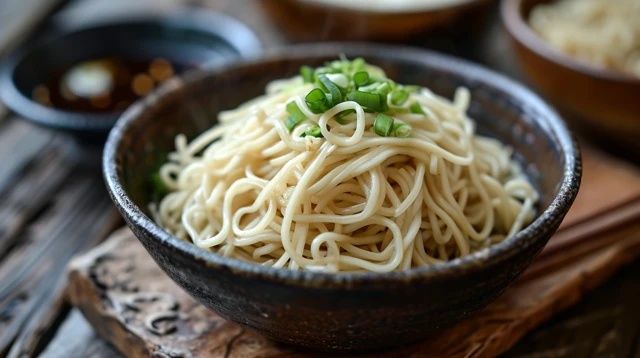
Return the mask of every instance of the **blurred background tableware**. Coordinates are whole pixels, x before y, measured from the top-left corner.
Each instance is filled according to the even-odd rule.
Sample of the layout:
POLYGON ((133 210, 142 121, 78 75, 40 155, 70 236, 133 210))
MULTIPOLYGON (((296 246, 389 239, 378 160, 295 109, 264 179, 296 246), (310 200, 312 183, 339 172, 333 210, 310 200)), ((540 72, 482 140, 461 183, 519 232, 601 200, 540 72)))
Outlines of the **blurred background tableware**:
POLYGON ((103 138, 121 113, 132 103, 148 94, 156 87, 168 79, 190 69, 214 67, 238 58, 257 56, 261 48, 259 41, 250 29, 233 18, 215 12, 192 9, 180 9, 169 14, 153 15, 138 15, 98 21, 70 27, 46 35, 21 49, 4 61, 0 74, 0 95, 9 108, 35 123, 68 132, 87 140, 103 138))
POLYGON ((519 67, 529 81, 571 121, 576 129, 580 129, 595 140, 609 147, 616 147, 633 151, 636 155, 640 153, 640 111, 640 78, 628 73, 613 70, 578 59, 554 48, 530 27, 529 19, 532 11, 537 5, 553 3, 549 0, 503 0, 501 4, 501 15, 516 52, 519 67))
POLYGON ((372 1, 360 0, 350 1, 328 0, 260 0, 262 6, 289 38, 299 41, 336 40, 370 40, 403 41, 418 37, 423 37, 435 31, 444 29, 448 32, 468 32, 481 26, 487 14, 491 0, 446 0, 424 1, 416 0, 372 1))

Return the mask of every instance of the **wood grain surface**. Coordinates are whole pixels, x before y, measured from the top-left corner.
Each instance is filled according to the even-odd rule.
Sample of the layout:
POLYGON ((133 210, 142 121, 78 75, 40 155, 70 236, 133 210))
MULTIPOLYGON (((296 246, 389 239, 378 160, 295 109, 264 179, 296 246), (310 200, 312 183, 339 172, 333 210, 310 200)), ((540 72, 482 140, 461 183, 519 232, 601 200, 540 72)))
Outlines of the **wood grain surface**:
MULTIPOLYGON (((72 262, 69 291, 70 300, 80 308, 99 334, 128 357, 169 356, 191 357, 206 356, 307 356, 302 353, 266 340, 256 333, 227 322, 198 304, 164 275, 127 230, 119 233, 96 249, 72 262)), ((574 303, 612 274, 622 265, 638 256, 640 247, 640 223, 615 232, 616 243, 603 249, 573 259, 543 275, 520 281, 486 309, 454 327, 422 343, 386 353, 387 356, 476 357, 490 357, 506 351, 526 333, 552 315, 574 303)))
MULTIPOLYGON (((11 113, 0 103, 0 294, 0 356, 89 357, 119 357, 117 350, 98 336, 82 315, 60 298, 66 261, 74 254, 92 247, 122 222, 110 204, 101 179, 99 144, 91 148, 77 145, 72 139, 32 125, 11 113)), ((640 298, 640 261, 621 270, 601 287, 584 297, 581 303, 553 317, 525 337, 503 356, 512 358, 581 357, 640 357, 640 310, 637 303, 640 298)), ((411 45, 431 48, 476 61, 516 78, 520 78, 503 30, 495 15, 488 32, 478 32, 472 39, 445 36, 413 39, 411 45)), ((288 43, 278 29, 278 25, 261 11, 257 0, 191 0, 187 2, 227 13, 248 24, 259 36, 267 50, 288 43)), ((628 186, 612 180, 605 189, 590 194, 607 201, 628 186)), ((557 236, 547 250, 560 251, 581 235, 578 231, 569 231, 569 217, 563 234, 568 239, 560 244, 557 236)), ((593 170, 586 169, 585 178, 593 174, 606 180, 626 175, 627 168, 607 178, 607 168, 593 170)), ((2 19, 13 14, 2 10, 17 4, 28 11, 30 2, 12 1, 0 3, 2 19)), ((596 220, 597 226, 612 228, 624 221, 621 214, 611 214, 609 220, 614 226, 603 225, 603 220, 596 220)), ((563 263, 550 254, 547 269, 563 263)), ((8 21, 0 21, 0 30, 6 36, 8 21)), ((230 342, 232 347, 242 342, 239 337, 230 342)), ((640 165, 640 159, 631 157, 630 161, 640 165)), ((636 209, 627 208, 627 216, 633 218, 631 211, 636 209)), ((81 5, 89 2, 77 1, 71 5, 81 5)), ((118 6, 124 6, 125 1, 118 1, 118 6)), ((575 212, 575 217, 587 218, 575 212)), ((638 235, 637 229, 628 235, 638 235)), ((537 276, 534 270, 527 275, 537 276)), ((575 228, 585 228, 584 223, 575 228)), ((176 4, 186 1, 175 0, 176 4)))
POLYGON ((36 349, 42 337, 42 333, 55 326, 57 317, 64 314, 62 294, 65 284, 64 275, 66 264, 73 255, 94 246, 121 222, 104 191, 95 189, 102 188, 102 181, 97 170, 97 158, 88 159, 79 154, 77 145, 65 138, 10 117, 0 124, 0 160, 3 164, 3 169, 0 173, 0 295, 0 355, 20 356, 26 350, 36 349))
MULTIPOLYGON (((572 305, 614 273, 618 268, 640 256, 640 210, 628 210, 640 206, 640 172, 595 150, 587 149, 585 153, 585 176, 582 193, 568 218, 570 224, 560 231, 526 273, 497 300, 485 309, 455 326, 420 343, 385 353, 389 356, 471 357, 491 357, 505 352, 528 332, 556 313, 572 305), (603 193, 613 181, 622 188, 617 194, 604 198, 591 193, 603 193), (615 179, 602 178, 600 172, 619 173, 615 179), (585 224, 593 230, 578 230, 585 224), (604 221, 603 225, 592 225, 604 221)), ((111 343, 123 354, 130 357, 165 356, 195 357, 202 356, 307 356, 302 352, 270 342, 256 333, 226 321, 197 303, 168 278, 155 264, 128 229, 122 229, 98 247, 71 261, 68 293, 70 301, 83 312, 98 334, 111 343)))

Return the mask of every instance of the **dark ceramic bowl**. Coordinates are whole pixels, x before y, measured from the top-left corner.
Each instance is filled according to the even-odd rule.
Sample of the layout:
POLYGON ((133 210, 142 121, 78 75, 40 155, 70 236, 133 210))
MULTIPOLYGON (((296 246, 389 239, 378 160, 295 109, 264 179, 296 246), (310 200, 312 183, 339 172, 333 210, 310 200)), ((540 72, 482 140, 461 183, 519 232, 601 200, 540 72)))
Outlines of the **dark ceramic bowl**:
POLYGON ((633 149, 636 153, 640 153, 640 88, 640 78, 606 69, 581 61, 553 48, 537 35, 528 22, 530 12, 536 5, 548 3, 554 0, 503 0, 501 4, 502 18, 511 37, 519 62, 520 67, 530 82, 570 120, 579 127, 599 137, 613 138, 616 144, 633 149))
POLYGON ((408 8, 390 10, 359 7, 348 1, 337 2, 329 5, 317 0, 260 0, 263 7, 277 25, 290 39, 307 41, 330 40, 403 40, 420 35, 425 35, 436 30, 445 29, 458 31, 462 28, 473 28, 489 11, 492 0, 462 0, 449 4, 439 4, 428 1, 424 1, 408 8))
POLYGON ((199 301, 228 319, 254 329, 274 340, 320 350, 373 350, 415 341, 456 322, 491 302, 523 271, 556 230, 577 194, 581 173, 579 150, 561 119, 547 104, 523 87, 502 76, 467 62, 427 51, 401 47, 346 43, 294 46, 258 61, 238 64, 223 69, 191 74, 187 77, 169 82, 155 94, 134 105, 124 114, 111 132, 104 151, 103 170, 110 195, 130 227, 151 255, 168 275, 199 301), (488 249, 447 263, 391 273, 349 273, 333 274, 270 268, 220 256, 178 239, 157 225, 149 216, 148 205, 153 198, 149 177, 173 148, 174 136, 181 132, 192 138, 216 123, 216 114, 221 110, 234 108, 241 103, 262 93, 268 81, 296 74, 301 64, 318 65, 342 53, 350 57, 361 56, 385 69, 390 77, 400 82, 424 85, 450 98, 458 86, 468 86, 473 96, 469 114, 477 120, 479 132, 498 138, 514 148, 528 175, 541 193, 539 215, 533 223, 513 237, 488 249))
POLYGON ((195 67, 213 67, 241 57, 250 57, 260 53, 260 45, 256 36, 243 24, 234 19, 214 12, 185 9, 166 16, 148 16, 101 23, 70 29, 51 35, 20 51, 4 62, 0 72, 0 96, 5 104, 23 117, 41 125, 86 137, 105 137, 121 113, 79 112, 44 106, 32 99, 31 94, 36 86, 46 82, 54 73, 85 60, 107 57, 118 57, 130 60, 151 60, 159 57, 166 58, 178 68, 187 69, 195 67))

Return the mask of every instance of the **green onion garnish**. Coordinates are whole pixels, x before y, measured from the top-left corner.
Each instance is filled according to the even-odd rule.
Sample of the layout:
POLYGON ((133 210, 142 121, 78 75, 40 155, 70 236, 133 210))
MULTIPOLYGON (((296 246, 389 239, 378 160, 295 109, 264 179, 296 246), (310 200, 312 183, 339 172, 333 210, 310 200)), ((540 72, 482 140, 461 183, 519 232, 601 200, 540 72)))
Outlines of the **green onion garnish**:
POLYGON ((301 136, 304 137, 310 136, 311 137, 322 138, 323 136, 321 132, 320 127, 316 124, 313 125, 303 132, 301 136))
POLYGON ((307 118, 294 101, 292 101, 287 104, 286 109, 289 115, 285 123, 286 127, 290 132, 300 123, 307 119, 307 118))
POLYGON ((388 93, 392 91, 393 88, 389 82, 383 82, 378 88, 376 91, 378 93, 386 97, 388 93))
POLYGON ((365 68, 366 63, 364 59, 360 57, 358 57, 351 61, 351 66, 354 71, 359 71, 365 68))
POLYGON ((356 72, 353 76, 353 80, 356 86, 358 87, 367 85, 369 83, 370 79, 369 73, 365 71, 358 71, 360 72, 356 72))
POLYGON ((337 73, 339 74, 327 74, 326 77, 332 82, 339 87, 343 89, 346 89, 349 85, 349 79, 343 74, 337 73))
POLYGON ((304 83, 312 83, 314 80, 314 71, 311 67, 307 66, 302 66, 300 69, 300 74, 303 79, 304 83))
POLYGON ((392 132, 391 134, 395 137, 404 138, 409 137, 411 134, 411 128, 408 124, 401 122, 395 122, 393 125, 392 132))
POLYGON ((386 137, 390 135, 392 131, 394 122, 394 118, 381 113, 376 116, 376 118, 373 125, 374 131, 378 135, 386 137))
POLYGON ((379 82, 374 82, 364 86, 362 86, 358 88, 360 91, 367 92, 376 92, 381 83, 379 82))
MULTIPOLYGON (((396 119, 392 116, 407 113, 421 114, 425 115, 425 111, 418 102, 414 102, 408 105, 410 94, 421 89, 417 86, 406 86, 400 85, 387 78, 383 71, 375 67, 367 65, 363 58, 358 58, 350 61, 343 55, 339 60, 327 62, 322 66, 315 68, 303 65, 300 69, 300 75, 305 83, 312 83, 315 87, 307 93, 304 99, 304 104, 309 111, 317 115, 321 115, 333 107, 345 101, 353 101, 359 104, 365 112, 377 114, 374 122, 373 129, 376 134, 383 136, 407 137, 411 135, 411 126, 396 119)), ((286 104, 288 116, 285 122, 286 128, 291 132, 301 123, 309 119, 294 100, 286 104)), ((347 109, 342 111, 334 116, 335 121, 343 125, 353 120, 354 109, 347 109)), ((318 125, 313 125, 302 132, 300 136, 322 137, 318 125)))
POLYGON ((330 103, 328 103, 327 97, 325 93, 319 88, 315 88, 306 95, 305 101, 309 108, 312 112, 318 114, 323 113, 330 108, 330 103))
POLYGON ((160 175, 159 172, 155 172, 150 176, 150 180, 153 190, 153 194, 159 196, 157 197, 162 198, 169 193, 169 189, 168 188, 165 184, 160 175))
POLYGON ((329 93, 328 99, 332 106, 334 106, 342 102, 342 94, 338 86, 330 80, 327 76, 323 74, 318 76, 318 79, 321 85, 329 93))
POLYGON ((356 112, 354 111, 356 110, 350 109, 349 110, 345 110, 339 113, 335 116, 335 119, 338 123, 343 125, 348 123, 348 122, 346 117, 356 112))
POLYGON ((418 102, 414 102, 410 105, 409 109, 411 113, 415 114, 419 114, 426 115, 426 114, 419 103, 418 102))
POLYGON ((409 92, 404 89, 396 89, 391 92, 390 97, 390 101, 392 105, 396 106, 400 106, 402 105, 408 100, 409 96, 409 92))
POLYGON ((390 81, 386 81, 382 82, 374 82, 366 86, 362 87, 359 88, 360 91, 366 92, 377 93, 382 95, 386 97, 388 93, 392 91, 393 87, 390 81))
POLYGON ((355 91, 348 94, 348 100, 356 102, 367 110, 377 112, 385 112, 387 109, 386 100, 384 96, 380 94, 366 92, 360 91, 355 91))

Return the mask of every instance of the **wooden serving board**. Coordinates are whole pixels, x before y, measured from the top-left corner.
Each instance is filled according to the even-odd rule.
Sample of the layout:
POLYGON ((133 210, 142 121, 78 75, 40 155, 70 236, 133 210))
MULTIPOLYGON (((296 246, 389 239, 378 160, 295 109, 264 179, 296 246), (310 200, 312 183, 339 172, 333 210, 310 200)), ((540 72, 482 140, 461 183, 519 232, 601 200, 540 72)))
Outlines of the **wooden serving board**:
MULTIPOLYGON (((609 277, 620 267, 640 255, 640 173, 636 169, 593 150, 587 148, 584 152, 584 176, 582 189, 575 204, 560 230, 526 273, 499 298, 486 308, 461 323, 422 342, 383 353, 389 356, 469 357, 491 357, 506 351, 525 334, 557 312, 570 306, 609 277)), ((310 354, 274 343, 251 331, 226 321, 197 303, 162 273, 128 229, 121 229, 101 245, 72 261, 69 271, 68 299, 82 311, 99 335, 111 343, 124 355, 130 357, 254 357, 309 356, 310 354)))

